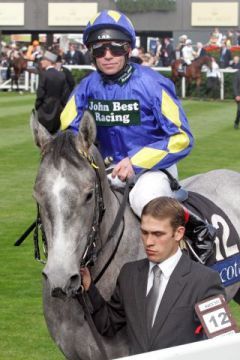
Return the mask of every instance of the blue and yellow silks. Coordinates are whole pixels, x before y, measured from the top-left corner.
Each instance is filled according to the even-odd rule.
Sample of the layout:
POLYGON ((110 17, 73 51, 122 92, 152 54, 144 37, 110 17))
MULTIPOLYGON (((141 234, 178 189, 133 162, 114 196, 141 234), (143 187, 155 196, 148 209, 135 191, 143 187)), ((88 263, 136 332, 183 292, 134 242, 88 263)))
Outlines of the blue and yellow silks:
POLYGON ((130 157, 136 174, 145 169, 166 169, 188 155, 193 145, 193 137, 185 114, 175 92, 175 87, 171 81, 150 68, 133 63, 134 70, 128 81, 123 84, 105 84, 97 71, 84 78, 74 91, 61 116, 61 129, 71 128, 77 134, 84 110, 90 110, 95 118, 97 127, 97 136, 103 158, 112 157, 115 164, 125 157, 130 157))

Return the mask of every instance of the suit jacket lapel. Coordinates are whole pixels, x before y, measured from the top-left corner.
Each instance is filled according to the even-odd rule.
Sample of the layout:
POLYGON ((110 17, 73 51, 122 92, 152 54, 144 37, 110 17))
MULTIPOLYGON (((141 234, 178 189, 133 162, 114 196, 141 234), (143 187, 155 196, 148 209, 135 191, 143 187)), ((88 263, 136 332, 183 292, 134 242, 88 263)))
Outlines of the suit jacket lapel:
POLYGON ((136 300, 137 311, 139 314, 141 326, 139 333, 141 333, 143 341, 146 341, 147 337, 147 331, 145 317, 146 295, 147 285, 149 266, 149 261, 145 258, 143 261, 138 264, 138 270, 136 273, 136 279, 134 291, 136 300))
POLYGON ((172 308, 178 299, 181 295, 187 283, 187 279, 185 275, 190 272, 190 262, 187 256, 183 254, 180 259, 170 278, 159 307, 151 334, 151 342, 153 342, 155 337, 161 330, 161 328, 167 319, 169 313, 172 308))

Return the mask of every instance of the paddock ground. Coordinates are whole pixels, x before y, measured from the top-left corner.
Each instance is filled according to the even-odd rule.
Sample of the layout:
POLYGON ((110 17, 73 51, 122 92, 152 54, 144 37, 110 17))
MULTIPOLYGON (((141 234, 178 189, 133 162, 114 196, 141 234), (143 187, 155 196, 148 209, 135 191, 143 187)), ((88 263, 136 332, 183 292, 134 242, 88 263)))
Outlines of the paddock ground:
MULTIPOLYGON (((34 261, 33 256, 32 236, 29 236, 22 246, 18 248, 13 246, 15 241, 34 220, 35 216, 35 204, 32 198, 32 189, 37 168, 40 157, 38 150, 34 146, 29 125, 29 115, 34 103, 35 95, 8 93, 0 93, 0 183, 0 202, 1 206, 0 229, 1 248, 0 255, 1 272, 0 283, 0 360, 60 360, 64 358, 52 341, 47 331, 43 317, 41 299, 41 273, 42 265, 34 261)), ((179 170, 181 178, 218 168, 225 168, 240 171, 240 130, 233 130, 233 124, 236 108, 234 101, 207 101, 185 100, 183 106, 187 114, 196 139, 195 147, 191 155, 180 163, 179 170)), ((240 326, 239 306, 231 303, 231 309, 240 326)))

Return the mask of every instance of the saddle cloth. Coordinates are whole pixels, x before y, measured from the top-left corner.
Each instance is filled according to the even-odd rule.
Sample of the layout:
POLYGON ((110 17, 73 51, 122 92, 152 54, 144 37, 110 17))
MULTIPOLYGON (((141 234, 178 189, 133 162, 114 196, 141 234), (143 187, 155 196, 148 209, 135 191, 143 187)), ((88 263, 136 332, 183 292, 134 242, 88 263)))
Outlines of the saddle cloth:
POLYGON ((218 271, 220 275, 223 285, 227 286, 236 282, 240 281, 240 238, 235 228, 226 213, 214 203, 203 195, 188 190, 188 198, 181 203, 192 213, 216 227, 217 231, 216 239, 217 237, 219 240, 219 246, 216 246, 216 240, 215 243, 215 263, 209 267, 218 271))

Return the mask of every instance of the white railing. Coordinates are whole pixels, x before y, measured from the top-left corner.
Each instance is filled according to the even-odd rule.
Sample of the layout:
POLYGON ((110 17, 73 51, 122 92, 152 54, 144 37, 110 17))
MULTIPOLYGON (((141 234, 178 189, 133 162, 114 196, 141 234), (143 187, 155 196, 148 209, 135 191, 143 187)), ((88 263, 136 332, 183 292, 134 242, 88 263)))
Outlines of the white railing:
MULTIPOLYGON (((28 91, 32 92, 33 94, 36 90, 38 86, 38 80, 39 76, 36 74, 26 71, 24 73, 20 75, 18 82, 18 86, 19 90, 28 91)), ((7 70, 8 69, 4 67, 0 67, 0 90, 6 90, 10 91, 12 90, 16 90, 17 87, 15 83, 12 84, 12 80, 11 79, 5 80, 5 75, 7 70)))
POLYGON ((227 360, 235 360, 239 358, 240 350, 240 333, 216 337, 212 339, 174 347, 157 351, 140 354, 139 355, 121 358, 121 360, 177 360, 227 360))
MULTIPOLYGON (((19 85, 19 89, 33 93, 35 92, 38 86, 38 75, 33 73, 29 73, 28 71, 25 71, 23 77, 24 75, 24 80, 20 80, 19 85)), ((237 69, 227 68, 225 69, 220 69, 220 76, 221 74, 220 83, 219 96, 221 100, 224 100, 224 73, 233 73, 237 71, 237 69)), ((11 90, 11 80, 2 81, 2 75, 6 70, 6 68, 0 67, 0 90, 11 90)), ((76 69, 79 70, 95 70, 94 66, 88 65, 63 65, 70 70, 76 69)), ((184 76, 181 80, 181 97, 184 98, 186 97, 186 80, 184 76)), ((162 73, 171 71, 171 67, 153 67, 152 69, 156 71, 160 71, 162 73)), ((13 89, 17 88, 14 84, 13 89)), ((204 69, 202 72, 206 72, 204 69)))
MULTIPOLYGON (((220 73, 220 94, 220 99, 223 100, 224 100, 224 74, 227 73, 234 73, 239 70, 230 68, 227 68, 223 69, 219 69, 220 73)), ((186 98, 186 80, 184 76, 181 80, 181 96, 182 98, 186 98)), ((154 70, 162 72, 171 72, 171 67, 153 67, 154 70)), ((202 70, 203 73, 207 71, 206 70, 202 70)))

